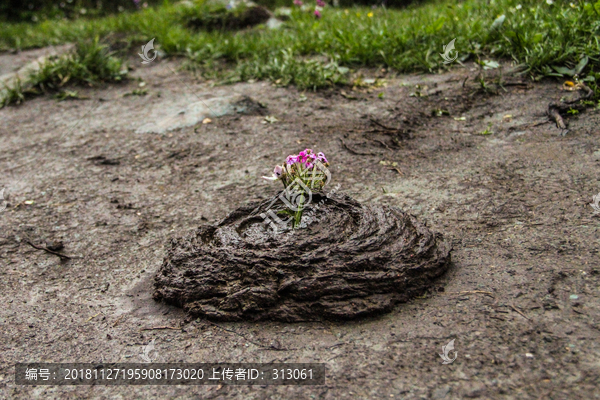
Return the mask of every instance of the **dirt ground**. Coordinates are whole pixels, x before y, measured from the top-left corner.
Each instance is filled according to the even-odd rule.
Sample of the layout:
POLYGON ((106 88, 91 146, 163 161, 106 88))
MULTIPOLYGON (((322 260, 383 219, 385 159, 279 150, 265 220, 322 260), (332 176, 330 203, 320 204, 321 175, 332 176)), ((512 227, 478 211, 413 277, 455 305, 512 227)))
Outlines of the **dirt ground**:
MULTIPOLYGON (((0 111, 0 188, 5 188, 6 209, 0 215, 0 398, 121 399, 143 398, 262 399, 506 398, 573 399, 600 398, 600 310, 598 250, 600 221, 589 204, 600 189, 600 168, 592 153, 600 148, 600 111, 591 109, 569 118, 569 131, 564 137, 545 115, 548 104, 564 95, 557 80, 539 83, 512 76, 497 94, 479 92, 474 82, 478 71, 468 65, 444 74, 388 77, 384 87, 352 91, 348 88, 306 93, 261 82, 214 87, 178 70, 179 60, 157 61, 144 68, 137 59, 134 74, 146 83, 147 96, 122 96, 139 87, 139 80, 103 88, 78 89, 88 100, 57 101, 48 95, 0 111), (164 245, 170 236, 222 219, 238 206, 273 196, 280 186, 260 179, 287 156, 307 147, 325 152, 332 166, 332 185, 361 202, 401 207, 453 241, 452 266, 431 291, 377 318, 339 323, 211 323, 200 320, 185 323, 182 310, 152 301, 153 278, 165 255, 164 245), (157 362, 322 362, 327 364, 326 386, 272 386, 15 386, 13 365, 17 362, 139 362, 140 349, 155 338, 157 362), (212 122, 163 134, 135 134, 138 127, 202 99, 234 93, 247 95, 266 106, 265 114, 278 119, 271 124, 260 115, 213 118, 212 122), (68 261, 28 245, 27 240, 36 245, 62 241, 68 261), (444 366, 439 352, 453 338, 458 359, 444 366)), ((27 58, 22 55, 0 54, 0 65, 5 70, 27 58)), ((364 76, 375 78, 381 71, 366 71, 364 76)))

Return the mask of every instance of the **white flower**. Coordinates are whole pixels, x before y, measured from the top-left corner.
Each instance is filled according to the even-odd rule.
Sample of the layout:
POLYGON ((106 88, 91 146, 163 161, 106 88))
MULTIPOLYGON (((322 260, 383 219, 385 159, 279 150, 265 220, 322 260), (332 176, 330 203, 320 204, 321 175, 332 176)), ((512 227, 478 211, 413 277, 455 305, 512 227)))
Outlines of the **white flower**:
POLYGON ((546 0, 546 3, 549 5, 551 5, 555 2, 552 0, 546 0))
POLYGON ((516 7, 516 10, 520 10, 522 7, 521 3, 520 5, 519 3, 516 7))

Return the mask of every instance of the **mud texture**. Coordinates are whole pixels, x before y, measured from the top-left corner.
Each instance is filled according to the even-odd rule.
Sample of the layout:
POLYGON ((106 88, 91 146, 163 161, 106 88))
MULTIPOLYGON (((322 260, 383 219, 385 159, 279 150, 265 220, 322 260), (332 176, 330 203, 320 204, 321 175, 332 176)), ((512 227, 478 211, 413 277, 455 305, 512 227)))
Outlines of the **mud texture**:
MULTIPOLYGON (((342 87, 310 93, 262 82, 215 85, 181 70, 184 60, 158 58, 145 66, 133 48, 129 65, 137 65, 131 80, 115 86, 71 88, 89 100, 58 101, 49 95, 35 97, 18 106, 0 108, 0 190, 4 189, 0 217, 0 399, 101 399, 326 400, 599 399, 600 365, 600 219, 590 204, 600 190, 600 109, 589 107, 576 114, 562 115, 569 132, 564 136, 547 114, 549 104, 574 93, 563 90, 564 80, 545 79, 539 82, 509 73, 510 60, 501 60, 503 87, 494 92, 480 90, 480 67, 470 62, 440 74, 392 75, 376 69, 362 70, 363 78, 383 79, 387 85, 374 88, 342 87), (153 300, 155 277, 170 249, 170 239, 205 224, 216 224, 238 207, 274 196, 279 188, 263 179, 281 159, 308 147, 324 152, 331 163, 332 185, 363 204, 401 208, 453 243, 452 264, 428 291, 394 307, 390 313, 349 321, 286 322, 212 321, 201 318, 186 323, 183 309, 153 300), (141 362, 147 344, 155 340, 154 362, 325 362, 328 378, 324 386, 159 385, 29 386, 15 384, 15 362, 141 362), (278 120, 270 124, 263 115, 210 116, 212 122, 159 134, 135 133, 144 124, 162 119, 199 101, 236 94, 246 95, 265 106, 265 112, 278 120), (444 364, 439 354, 452 339, 458 356, 452 364, 444 364), (147 96, 129 96, 144 81, 147 96), (69 261, 27 243, 71 257, 69 261)), ((0 74, 11 73, 50 50, 40 49, 14 54, 0 54, 0 74)), ((486 74, 488 89, 497 79, 486 74)))
POLYGON ((245 320, 262 320, 303 321, 327 319, 352 319, 390 311, 395 303, 409 298, 429 287, 431 280, 444 272, 449 265, 451 246, 440 234, 433 233, 413 216, 394 207, 364 206, 347 196, 315 194, 312 199, 323 204, 312 216, 303 215, 304 228, 274 231, 260 215, 269 210, 272 200, 239 208, 217 225, 204 225, 185 237, 172 239, 168 254, 156 276, 154 297, 184 308, 191 316, 230 321, 245 320))

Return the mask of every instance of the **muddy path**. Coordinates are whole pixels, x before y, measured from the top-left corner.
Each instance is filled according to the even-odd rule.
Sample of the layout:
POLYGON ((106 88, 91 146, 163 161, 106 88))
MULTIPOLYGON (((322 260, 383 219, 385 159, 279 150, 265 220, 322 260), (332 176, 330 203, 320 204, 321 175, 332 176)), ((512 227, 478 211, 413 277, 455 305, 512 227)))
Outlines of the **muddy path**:
MULTIPOLYGON (((139 79, 122 85, 78 90, 90 99, 58 102, 49 95, 0 110, 0 183, 8 206, 0 215, 0 303, 0 398, 242 398, 246 399, 519 398, 594 398, 600 376, 599 221, 589 204, 600 189, 600 169, 594 154, 600 147, 599 110, 589 110, 568 118, 569 132, 564 137, 545 114, 549 102, 561 97, 561 82, 532 83, 515 77, 498 94, 484 93, 471 83, 478 73, 469 66, 444 74, 389 77, 384 87, 352 91, 348 88, 303 94, 292 88, 280 88, 261 82, 212 87, 178 70, 178 61, 161 61, 135 71, 149 93, 144 96, 123 96, 139 88, 139 79), (325 152, 331 164, 332 184, 361 203, 401 208, 449 240, 453 247, 452 264, 430 290, 380 316, 349 322, 210 322, 200 319, 186 323, 183 310, 152 300, 154 277, 164 260, 168 238, 220 220, 236 208, 273 197, 280 188, 260 179, 286 156, 308 147, 325 152), (138 362, 141 347, 155 338, 158 362, 326 362, 328 369, 327 386, 313 387, 165 387, 158 386, 28 387, 14 385, 14 363, 24 361, 84 362, 138 362), (249 96, 264 107, 264 114, 226 116, 161 134, 135 132, 143 125, 177 113, 191 103, 236 93, 249 96), (441 347, 454 338, 458 358, 451 364, 442 366, 441 347), (32 247, 27 241, 39 247, 48 245, 71 257, 70 261, 32 247)), ((10 65, 13 55, 5 54, 0 65, 10 65)))

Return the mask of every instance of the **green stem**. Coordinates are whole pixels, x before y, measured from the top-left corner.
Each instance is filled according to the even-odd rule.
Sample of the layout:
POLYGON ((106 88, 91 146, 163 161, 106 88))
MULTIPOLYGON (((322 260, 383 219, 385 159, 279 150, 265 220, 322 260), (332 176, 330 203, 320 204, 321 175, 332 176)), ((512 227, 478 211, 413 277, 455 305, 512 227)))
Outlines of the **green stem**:
POLYGON ((302 215, 304 207, 304 193, 302 193, 301 196, 300 202, 300 206, 298 210, 296 211, 294 221, 294 228, 300 227, 302 215))
POLYGON ((303 210, 302 209, 298 209, 300 210, 296 211, 294 223, 294 228, 296 228, 300 226, 302 215, 303 210))

